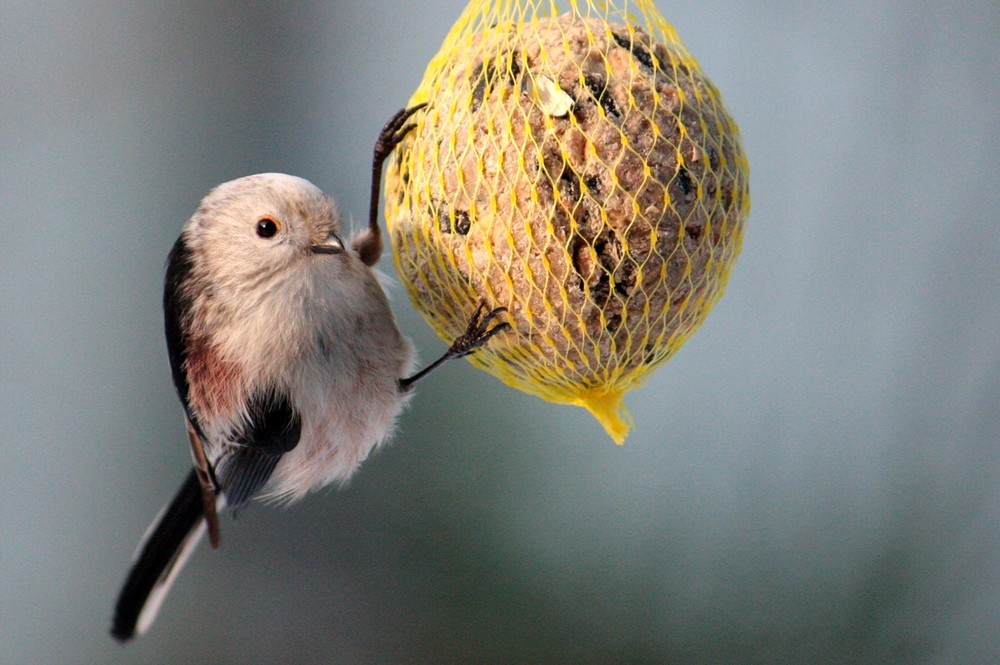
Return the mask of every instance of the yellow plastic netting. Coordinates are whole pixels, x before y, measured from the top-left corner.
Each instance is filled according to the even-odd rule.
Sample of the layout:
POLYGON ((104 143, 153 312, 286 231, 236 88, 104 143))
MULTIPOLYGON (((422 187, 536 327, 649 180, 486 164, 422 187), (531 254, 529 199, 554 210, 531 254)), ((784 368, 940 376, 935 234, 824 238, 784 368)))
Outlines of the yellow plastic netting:
POLYGON ((617 443, 623 442, 631 420, 620 399, 684 344, 720 296, 739 250, 749 208, 748 167, 737 129, 718 93, 651 2, 612 3, 473 0, 449 33, 409 103, 429 105, 413 117, 416 127, 398 148, 386 174, 386 213, 396 267, 417 309, 444 341, 461 335, 478 303, 507 307, 513 331, 496 336, 469 360, 510 385, 548 400, 587 407, 617 443))

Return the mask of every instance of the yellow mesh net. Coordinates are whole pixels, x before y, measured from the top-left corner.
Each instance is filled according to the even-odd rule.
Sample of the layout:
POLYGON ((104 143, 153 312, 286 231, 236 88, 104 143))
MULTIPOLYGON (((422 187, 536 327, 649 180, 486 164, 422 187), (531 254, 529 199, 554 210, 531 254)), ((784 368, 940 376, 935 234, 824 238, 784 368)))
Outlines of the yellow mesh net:
POLYGON ((748 167, 737 129, 720 96, 650 1, 628 3, 473 0, 448 34, 409 104, 429 103, 413 120, 418 125, 397 149, 386 174, 386 214, 396 267, 417 310, 446 342, 462 333, 478 304, 507 307, 513 331, 494 338, 470 360, 509 385, 549 400, 587 407, 616 442, 623 442, 631 420, 620 399, 684 344, 720 296, 739 250, 749 208, 748 167))

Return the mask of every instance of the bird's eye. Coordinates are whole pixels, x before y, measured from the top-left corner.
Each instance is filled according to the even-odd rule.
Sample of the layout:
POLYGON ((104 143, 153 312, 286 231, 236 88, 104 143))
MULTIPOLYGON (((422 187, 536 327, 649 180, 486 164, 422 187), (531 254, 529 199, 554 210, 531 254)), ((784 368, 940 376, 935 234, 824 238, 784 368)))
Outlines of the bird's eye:
POLYGON ((256 232, 259 237, 267 239, 275 236, 280 229, 280 223, 269 217, 265 217, 258 220, 256 227, 256 232))

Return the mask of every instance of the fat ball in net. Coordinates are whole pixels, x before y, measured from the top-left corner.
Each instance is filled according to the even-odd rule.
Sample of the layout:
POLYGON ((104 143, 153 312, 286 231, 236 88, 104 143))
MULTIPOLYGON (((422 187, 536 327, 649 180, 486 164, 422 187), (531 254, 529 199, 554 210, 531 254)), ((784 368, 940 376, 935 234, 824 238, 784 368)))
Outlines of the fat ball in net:
POLYGON ((651 2, 613 3, 473 0, 449 33, 409 103, 428 105, 412 117, 417 126, 399 145, 386 173, 386 216, 396 268, 416 308, 442 339, 454 339, 479 304, 507 307, 512 331, 496 337, 469 360, 510 385, 548 400, 587 407, 617 443, 623 441, 631 421, 621 399, 674 353, 702 322, 723 291, 739 250, 749 209, 748 166, 737 128, 718 93, 651 2))

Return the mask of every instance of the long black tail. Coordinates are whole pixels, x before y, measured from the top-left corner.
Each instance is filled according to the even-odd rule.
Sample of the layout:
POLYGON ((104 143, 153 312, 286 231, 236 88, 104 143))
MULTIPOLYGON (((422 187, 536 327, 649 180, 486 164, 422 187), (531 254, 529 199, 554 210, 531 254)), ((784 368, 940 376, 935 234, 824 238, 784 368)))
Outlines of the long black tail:
POLYGON ((111 631, 112 636, 121 641, 126 641, 146 630, 152 622, 174 578, 201 538, 205 528, 201 489, 196 475, 193 469, 173 500, 161 513, 150 527, 145 538, 139 547, 132 567, 117 600, 111 631))

